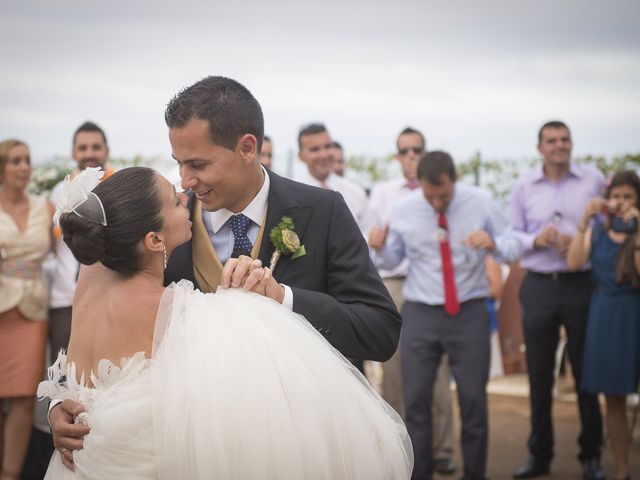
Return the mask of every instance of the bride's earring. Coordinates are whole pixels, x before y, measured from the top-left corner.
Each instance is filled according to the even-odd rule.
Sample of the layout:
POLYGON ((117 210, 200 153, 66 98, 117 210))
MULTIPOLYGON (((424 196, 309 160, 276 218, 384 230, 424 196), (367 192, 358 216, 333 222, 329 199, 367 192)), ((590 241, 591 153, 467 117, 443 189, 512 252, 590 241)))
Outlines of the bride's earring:
POLYGON ((164 268, 166 271, 167 265, 167 256, 166 247, 163 243, 163 247, 164 263, 164 268))

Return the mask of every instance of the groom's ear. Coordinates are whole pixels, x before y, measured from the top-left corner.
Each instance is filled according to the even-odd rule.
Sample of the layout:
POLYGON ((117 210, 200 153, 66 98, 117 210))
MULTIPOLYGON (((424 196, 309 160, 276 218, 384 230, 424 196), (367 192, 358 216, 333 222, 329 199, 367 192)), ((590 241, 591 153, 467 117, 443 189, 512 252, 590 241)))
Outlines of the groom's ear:
POLYGON ((143 241, 145 248, 152 252, 162 252, 163 250, 164 242, 162 234, 155 232, 148 232, 145 236, 143 241))
POLYGON ((258 154, 257 147, 257 140, 255 136, 251 134, 244 134, 238 141, 237 145, 236 150, 243 160, 247 163, 252 163, 256 159, 258 154))

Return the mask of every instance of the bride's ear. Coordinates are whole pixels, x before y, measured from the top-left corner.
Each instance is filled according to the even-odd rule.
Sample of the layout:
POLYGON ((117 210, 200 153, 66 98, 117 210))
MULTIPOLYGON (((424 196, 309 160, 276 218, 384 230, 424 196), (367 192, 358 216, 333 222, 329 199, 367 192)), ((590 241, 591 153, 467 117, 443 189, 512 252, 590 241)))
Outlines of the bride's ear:
POLYGON ((146 249, 152 252, 163 252, 164 247, 164 243, 163 234, 156 232, 148 232, 145 236, 143 242, 146 249))

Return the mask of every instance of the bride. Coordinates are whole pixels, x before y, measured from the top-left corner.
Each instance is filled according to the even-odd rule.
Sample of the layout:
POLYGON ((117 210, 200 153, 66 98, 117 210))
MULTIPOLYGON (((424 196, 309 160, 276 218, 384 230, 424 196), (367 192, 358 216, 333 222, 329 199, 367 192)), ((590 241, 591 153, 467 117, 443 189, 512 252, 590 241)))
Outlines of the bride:
POLYGON ((95 187, 102 173, 88 168, 67 186, 65 206, 59 215, 65 241, 82 264, 73 305, 72 331, 68 354, 61 353, 38 390, 39 396, 79 403, 73 431, 86 435, 73 453, 63 448, 54 452, 45 479, 364 479, 409 479, 413 463, 412 450, 406 430, 398 415, 371 389, 365 379, 303 318, 262 295, 271 272, 254 261, 241 289, 218 289, 217 294, 202 294, 186 280, 163 289, 163 269, 173 249, 191 237, 185 194, 177 193, 170 183, 151 169, 134 166, 120 171, 95 187))

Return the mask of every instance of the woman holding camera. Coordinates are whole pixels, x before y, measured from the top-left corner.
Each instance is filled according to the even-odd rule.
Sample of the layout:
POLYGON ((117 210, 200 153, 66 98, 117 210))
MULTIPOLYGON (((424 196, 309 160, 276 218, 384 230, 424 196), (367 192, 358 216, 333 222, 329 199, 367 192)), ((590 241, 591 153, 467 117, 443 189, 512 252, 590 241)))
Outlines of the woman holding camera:
POLYGON ((629 478, 629 434, 626 413, 626 394, 637 392, 640 372, 640 236, 638 229, 640 214, 640 179, 634 171, 622 171, 615 175, 607 189, 605 199, 599 198, 593 199, 587 206, 575 237, 570 245, 567 260, 570 269, 579 270, 587 260, 591 262, 595 286, 591 299, 585 346, 584 368, 581 389, 593 393, 604 393, 606 397, 607 415, 607 427, 616 466, 615 479, 629 478))

